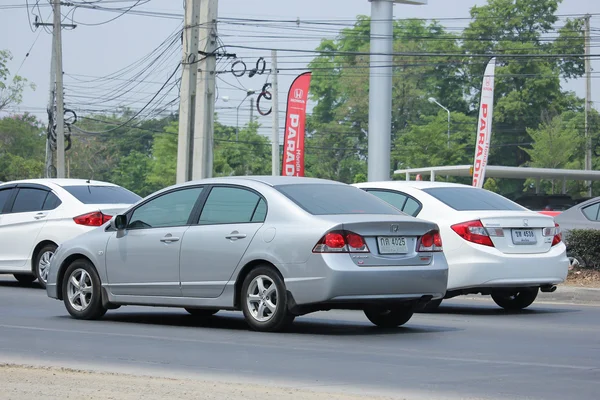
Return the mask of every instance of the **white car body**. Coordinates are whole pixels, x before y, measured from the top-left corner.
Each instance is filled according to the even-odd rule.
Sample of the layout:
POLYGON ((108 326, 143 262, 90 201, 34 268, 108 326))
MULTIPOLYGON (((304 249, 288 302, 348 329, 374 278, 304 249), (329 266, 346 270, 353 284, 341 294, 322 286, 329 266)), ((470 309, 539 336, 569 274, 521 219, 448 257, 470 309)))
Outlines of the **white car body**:
MULTIPOLYGON (((497 194, 470 186, 450 183, 419 181, 388 181, 363 183, 354 185, 389 202, 406 213, 439 224, 445 253, 449 266, 448 291, 445 299, 464 294, 491 294, 499 289, 534 288, 536 294, 539 287, 543 291, 555 291, 555 285, 564 282, 567 275, 569 263, 566 253, 566 246, 562 241, 553 244, 560 236, 544 236, 544 232, 548 234, 560 232, 555 225, 553 218, 529 210, 497 194), (493 246, 480 244, 469 241, 459 235, 451 226, 470 221, 480 221, 483 229, 476 232, 486 232, 493 246), (426 191, 436 188, 455 188, 456 195, 453 200, 445 200, 451 204, 462 203, 464 210, 457 210, 426 191), (535 236, 536 244, 514 244, 513 231, 519 230, 522 234, 524 229, 531 229, 535 236), (489 197, 491 203, 479 203, 470 209, 469 204, 474 202, 480 196, 489 197), (397 196, 408 196, 404 205, 397 203, 403 199, 397 196)), ((533 242, 533 237, 526 240, 533 242)))
MULTIPOLYGON (((41 249, 51 250, 65 241, 96 228, 97 224, 90 220, 75 222, 74 217, 99 212, 106 216, 112 216, 136 202, 140 197, 119 186, 105 182, 74 179, 31 179, 7 182, 0 185, 0 273, 11 273, 22 282, 30 282, 37 278, 41 285, 45 285, 45 278, 38 276, 36 261, 41 249), (81 201, 66 189, 72 190, 88 190, 89 196, 85 193, 79 196, 86 202, 81 201), (128 202, 118 201, 108 203, 114 191, 114 200, 128 198, 128 202), (98 192, 100 204, 90 203, 98 192)), ((53 251, 46 251, 45 260, 48 264, 53 251)), ((42 269, 42 275, 46 272, 42 269)))

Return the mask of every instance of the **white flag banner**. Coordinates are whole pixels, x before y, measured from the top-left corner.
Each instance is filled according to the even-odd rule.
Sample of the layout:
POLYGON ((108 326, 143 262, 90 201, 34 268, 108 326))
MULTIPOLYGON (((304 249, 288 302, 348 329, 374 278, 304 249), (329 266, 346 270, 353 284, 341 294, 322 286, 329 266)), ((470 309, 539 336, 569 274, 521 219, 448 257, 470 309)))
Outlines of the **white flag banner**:
POLYGON ((496 59, 494 56, 489 62, 485 70, 482 87, 477 133, 477 137, 473 170, 473 177, 472 186, 482 188, 485 177, 485 172, 488 160, 491 136, 494 96, 494 78, 496 59))

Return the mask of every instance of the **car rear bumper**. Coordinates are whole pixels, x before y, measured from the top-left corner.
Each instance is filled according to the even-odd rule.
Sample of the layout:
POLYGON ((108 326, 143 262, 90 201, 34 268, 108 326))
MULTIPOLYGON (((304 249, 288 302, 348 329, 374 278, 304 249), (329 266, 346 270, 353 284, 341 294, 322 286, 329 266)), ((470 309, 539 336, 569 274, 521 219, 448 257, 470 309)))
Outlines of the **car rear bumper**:
POLYGON ((348 254, 336 254, 312 255, 306 264, 286 265, 284 269, 287 273, 285 279, 286 286, 297 305, 321 303, 381 303, 410 301, 426 297, 437 299, 444 297, 446 291, 448 275, 448 268, 446 260, 442 253, 435 253, 430 264, 421 266, 400 266, 370 267, 358 266, 352 262, 348 254))
POLYGON ((552 284, 558 284, 564 282, 568 273, 569 261, 566 255, 565 244, 561 243, 551 248, 548 253, 532 254, 504 254, 488 249, 480 249, 474 246, 467 245, 446 254, 449 266, 448 290, 482 287, 514 287, 537 286, 552 284))

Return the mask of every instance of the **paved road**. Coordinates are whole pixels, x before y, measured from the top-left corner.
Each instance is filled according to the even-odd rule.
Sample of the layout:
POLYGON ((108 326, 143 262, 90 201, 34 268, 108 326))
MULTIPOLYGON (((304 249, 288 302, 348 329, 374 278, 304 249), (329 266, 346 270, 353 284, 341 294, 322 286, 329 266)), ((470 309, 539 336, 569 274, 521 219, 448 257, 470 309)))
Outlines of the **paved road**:
POLYGON ((374 328, 360 312, 337 312, 319 313, 298 318, 289 332, 273 334, 259 333, 248 331, 240 314, 224 312, 209 320, 199 320, 178 309, 127 307, 109 312, 102 321, 79 321, 69 318, 62 303, 48 298, 42 289, 20 287, 9 277, 0 277, 0 362, 22 361, 106 370, 135 371, 166 376, 211 376, 238 381, 251 380, 258 383, 283 383, 315 389, 393 393, 410 397, 416 395, 431 399, 448 398, 597 399, 600 395, 600 307, 577 305, 535 304, 525 312, 508 314, 489 301, 449 300, 436 313, 416 315, 404 328, 385 331, 374 328))

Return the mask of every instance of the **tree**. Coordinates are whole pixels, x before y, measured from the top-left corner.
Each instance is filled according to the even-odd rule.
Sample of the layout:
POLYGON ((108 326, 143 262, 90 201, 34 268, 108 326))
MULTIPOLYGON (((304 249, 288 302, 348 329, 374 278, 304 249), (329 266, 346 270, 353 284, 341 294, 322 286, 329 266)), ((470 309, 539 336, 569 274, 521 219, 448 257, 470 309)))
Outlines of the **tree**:
POLYGON ((16 75, 9 79, 10 75, 9 71, 6 65, 8 61, 12 60, 12 56, 10 52, 6 50, 0 50, 0 111, 12 104, 19 104, 22 100, 22 94, 25 88, 28 87, 35 89, 34 84, 28 84, 28 81, 24 78, 16 75))
POLYGON ((40 121, 30 114, 10 116, 0 119, 0 181, 8 181, 18 179, 39 178, 43 176, 44 162, 43 164, 44 155, 45 137, 43 128, 40 121))

